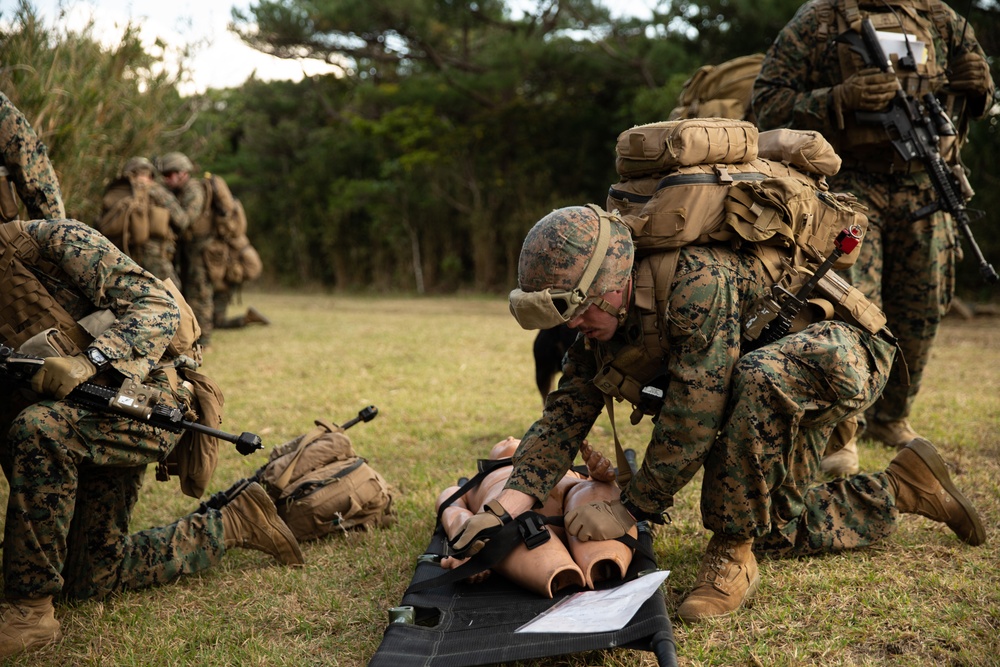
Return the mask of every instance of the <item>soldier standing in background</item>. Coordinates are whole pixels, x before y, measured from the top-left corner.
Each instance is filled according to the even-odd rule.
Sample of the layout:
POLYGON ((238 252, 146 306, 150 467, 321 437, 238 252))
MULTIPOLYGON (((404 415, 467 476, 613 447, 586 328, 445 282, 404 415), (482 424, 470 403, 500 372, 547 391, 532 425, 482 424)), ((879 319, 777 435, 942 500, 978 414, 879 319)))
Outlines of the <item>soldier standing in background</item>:
MULTIPOLYGON (((898 449, 919 436, 907 422, 941 320, 947 311, 954 295, 955 262, 962 257, 955 223, 948 214, 939 211, 917 217, 914 213, 940 199, 920 161, 903 161, 881 125, 860 123, 854 113, 885 111, 901 86, 905 93, 919 99, 928 92, 936 96, 958 127, 958 140, 940 151, 948 164, 960 165, 959 152, 971 119, 982 118, 992 101, 994 85, 985 55, 967 21, 939 0, 812 0, 800 8, 769 49, 754 87, 753 106, 761 130, 783 127, 821 131, 843 159, 843 169, 829 181, 834 190, 854 193, 868 209, 869 229, 856 264, 850 268, 849 278, 865 295, 882 307, 903 354, 903 364, 896 363, 884 393, 867 413, 866 436, 898 449), (836 37, 850 30, 858 31, 863 18, 870 18, 878 31, 906 34, 902 57, 892 63, 896 74, 864 67, 861 58, 836 37)), ((856 439, 829 461, 828 473, 849 474, 858 469, 856 439)))
POLYGON ((176 218, 172 217, 177 227, 183 230, 179 243, 179 272, 184 296, 194 312, 202 331, 201 344, 206 351, 210 346, 213 327, 213 289, 204 258, 207 245, 211 237, 211 218, 206 206, 206 190, 201 178, 191 178, 194 167, 190 159, 182 152, 170 152, 160 158, 157 165, 166 186, 173 194, 180 206, 176 218))
POLYGON ((0 92, 0 220, 5 222, 17 218, 17 202, 12 196, 12 186, 26 207, 29 219, 63 219, 66 215, 58 180, 47 154, 46 146, 41 142, 22 113, 16 108, 4 94, 0 92))

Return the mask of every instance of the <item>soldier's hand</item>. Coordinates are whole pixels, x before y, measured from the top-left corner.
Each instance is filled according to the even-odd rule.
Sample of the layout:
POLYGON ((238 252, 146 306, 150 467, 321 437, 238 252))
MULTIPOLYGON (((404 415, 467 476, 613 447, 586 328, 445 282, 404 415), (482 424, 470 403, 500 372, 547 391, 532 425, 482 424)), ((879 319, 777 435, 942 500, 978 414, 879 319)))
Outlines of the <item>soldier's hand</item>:
POLYGON ((57 399, 63 399, 75 388, 92 377, 96 374, 96 367, 82 354, 70 357, 46 357, 42 366, 32 378, 31 387, 37 393, 53 396, 57 399))
POLYGON ((449 545, 456 557, 468 557, 476 554, 484 547, 490 538, 498 532, 506 524, 513 520, 498 500, 491 500, 484 506, 482 510, 470 518, 455 537, 449 541, 449 545))
POLYGON ((576 508, 566 513, 564 519, 566 533, 584 541, 614 539, 624 535, 636 524, 636 520, 623 505, 619 499, 614 500, 593 502, 576 508))
POLYGON ((883 72, 877 68, 868 68, 854 73, 846 80, 832 89, 832 94, 842 110, 879 111, 884 109, 893 99, 898 88, 897 78, 892 74, 887 72, 883 72))
POLYGON ((951 62, 948 78, 950 87, 953 91, 975 96, 984 95, 992 88, 992 82, 989 65, 985 59, 976 52, 966 52, 951 62))

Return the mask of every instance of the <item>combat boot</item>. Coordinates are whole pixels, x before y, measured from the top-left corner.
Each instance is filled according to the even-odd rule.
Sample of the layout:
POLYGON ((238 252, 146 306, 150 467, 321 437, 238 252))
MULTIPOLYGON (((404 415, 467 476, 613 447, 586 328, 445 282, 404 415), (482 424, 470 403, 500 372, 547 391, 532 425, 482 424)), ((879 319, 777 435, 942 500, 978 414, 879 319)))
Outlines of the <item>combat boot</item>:
POLYGON ((269 554, 285 565, 303 565, 304 561, 298 542, 288 527, 278 515, 274 504, 270 497, 260 484, 254 482, 220 510, 223 521, 224 543, 227 548, 249 548, 259 550, 269 554))
POLYGON ((35 599, 10 599, 0 601, 0 658, 5 658, 58 641, 62 638, 62 634, 59 621, 55 619, 52 596, 35 599))
POLYGON ((705 618, 727 615, 735 611, 756 592, 760 579, 757 563, 752 550, 753 540, 727 537, 716 533, 710 541, 693 589, 678 608, 677 614, 680 619, 687 622, 695 622, 705 618))
POLYGON ((820 463, 822 472, 826 475, 832 477, 849 477, 857 474, 860 470, 857 445, 857 438, 851 438, 841 449, 822 458, 820 463))
POLYGON ((923 438, 914 431, 906 419, 883 421, 872 419, 866 424, 865 436, 870 439, 882 442, 885 446, 899 450, 906 446, 909 442, 917 438, 923 438))
POLYGON ((244 325, 254 324, 269 325, 270 321, 269 319, 253 307, 249 307, 244 317, 244 325))
POLYGON ((886 471, 898 510, 902 513, 914 513, 948 525, 962 541, 975 547, 985 542, 985 530, 977 512, 970 502, 952 483, 944 461, 930 442, 918 437, 906 445, 890 463, 886 471))

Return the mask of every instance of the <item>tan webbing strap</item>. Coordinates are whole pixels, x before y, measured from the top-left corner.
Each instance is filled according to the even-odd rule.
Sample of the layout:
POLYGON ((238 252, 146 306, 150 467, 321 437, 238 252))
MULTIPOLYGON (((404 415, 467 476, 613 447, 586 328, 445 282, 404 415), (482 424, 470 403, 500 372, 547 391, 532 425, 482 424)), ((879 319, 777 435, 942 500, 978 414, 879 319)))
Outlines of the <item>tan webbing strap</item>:
POLYGON ((616 477, 619 488, 624 489, 630 481, 632 477, 631 468, 626 458, 617 433, 614 416, 614 409, 613 405, 614 401, 609 395, 604 394, 605 403, 612 429, 616 453, 616 460, 617 468, 616 477))
POLYGON ((292 478, 296 464, 308 445, 327 433, 332 433, 340 429, 330 422, 322 419, 315 420, 316 427, 303 436, 297 448, 296 453, 278 480, 276 480, 276 485, 279 489, 283 489, 288 485, 292 478))

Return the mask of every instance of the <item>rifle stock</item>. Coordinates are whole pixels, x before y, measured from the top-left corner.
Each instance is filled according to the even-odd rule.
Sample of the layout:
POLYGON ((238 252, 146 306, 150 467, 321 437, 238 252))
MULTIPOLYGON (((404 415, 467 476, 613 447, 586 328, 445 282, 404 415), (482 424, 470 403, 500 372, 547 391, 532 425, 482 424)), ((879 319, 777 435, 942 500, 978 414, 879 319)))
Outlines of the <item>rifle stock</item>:
MULTIPOLYGON (((895 150, 906 161, 919 160, 925 168, 938 195, 938 200, 933 206, 920 209, 915 215, 917 219, 941 209, 954 219, 976 258, 982 279, 989 284, 997 283, 1000 278, 994 268, 985 257, 976 241, 971 228, 971 219, 966 204, 966 194, 969 190, 964 186, 964 170, 961 178, 948 166, 940 155, 938 142, 941 136, 951 136, 957 134, 953 124, 933 94, 928 93, 918 100, 905 93, 897 78, 897 93, 887 110, 880 112, 856 112, 855 116, 860 123, 880 124, 886 131, 895 150)), ((884 72, 895 73, 882 47, 871 20, 866 18, 862 21, 860 34, 849 30, 838 38, 860 55, 866 66, 877 67, 884 72)))

